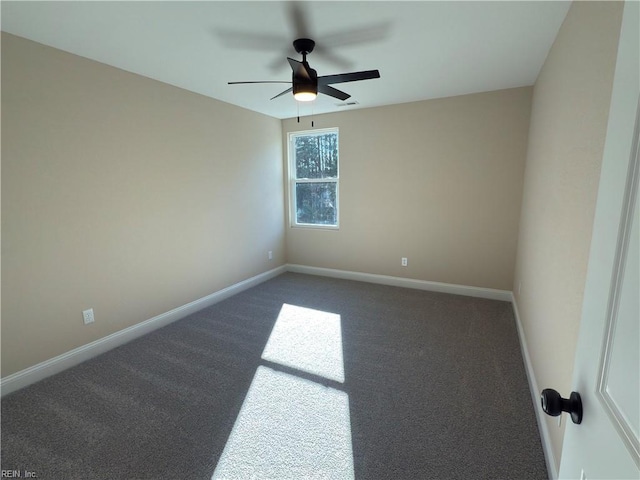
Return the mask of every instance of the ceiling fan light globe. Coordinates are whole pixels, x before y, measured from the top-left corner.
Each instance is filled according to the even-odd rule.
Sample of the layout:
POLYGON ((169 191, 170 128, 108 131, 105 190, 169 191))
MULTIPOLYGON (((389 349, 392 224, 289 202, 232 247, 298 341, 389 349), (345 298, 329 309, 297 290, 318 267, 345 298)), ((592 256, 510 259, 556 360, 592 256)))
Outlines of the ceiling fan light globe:
POLYGON ((305 102, 314 101, 317 96, 317 94, 313 92, 302 91, 294 94, 294 98, 298 101, 305 102))

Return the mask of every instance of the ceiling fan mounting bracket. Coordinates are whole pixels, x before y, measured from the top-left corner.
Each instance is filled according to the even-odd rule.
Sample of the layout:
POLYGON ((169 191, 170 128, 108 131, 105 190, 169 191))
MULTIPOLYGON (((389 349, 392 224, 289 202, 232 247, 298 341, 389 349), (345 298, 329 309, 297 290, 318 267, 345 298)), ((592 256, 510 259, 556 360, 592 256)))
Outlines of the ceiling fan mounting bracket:
POLYGON ((305 38, 301 38, 293 41, 293 45, 297 53, 301 54, 305 56, 313 51, 316 42, 311 39, 305 38))

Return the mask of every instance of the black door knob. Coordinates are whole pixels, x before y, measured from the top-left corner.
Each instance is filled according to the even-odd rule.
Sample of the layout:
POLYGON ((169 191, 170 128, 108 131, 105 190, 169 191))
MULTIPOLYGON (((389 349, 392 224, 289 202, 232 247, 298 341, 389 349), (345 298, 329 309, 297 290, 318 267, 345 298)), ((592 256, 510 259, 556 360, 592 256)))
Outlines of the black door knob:
POLYGON ((582 419, 582 404, 580 395, 576 392, 571 392, 569 399, 562 398, 558 392, 552 389, 543 389, 541 396, 541 402, 543 411, 551 416, 559 416, 563 411, 569 413, 574 424, 580 424, 582 419))

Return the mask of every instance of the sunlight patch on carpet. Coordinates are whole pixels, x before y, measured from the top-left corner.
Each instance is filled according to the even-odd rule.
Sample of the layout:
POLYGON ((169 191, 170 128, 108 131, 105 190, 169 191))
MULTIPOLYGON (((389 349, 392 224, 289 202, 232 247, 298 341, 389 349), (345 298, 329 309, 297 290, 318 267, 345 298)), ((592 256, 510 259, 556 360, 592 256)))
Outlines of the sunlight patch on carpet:
POLYGON ((341 317, 337 314, 286 304, 284 303, 263 352, 262 358, 266 360, 343 383, 345 379, 342 344, 341 325, 341 317))
POLYGON ((304 478, 354 480, 354 470, 349 411, 349 402, 347 393, 259 365, 233 429, 212 478, 217 480, 248 479, 300 479, 304 478))
MULTIPOLYGON (((354 480, 354 470, 348 394, 338 389, 328 387, 294 374, 282 372, 260 365, 257 369, 238 416, 212 478, 216 480, 255 479, 324 479, 354 480)), ((345 379, 340 315, 287 304, 283 304, 262 355, 263 360, 299 371, 343 383, 345 379)))

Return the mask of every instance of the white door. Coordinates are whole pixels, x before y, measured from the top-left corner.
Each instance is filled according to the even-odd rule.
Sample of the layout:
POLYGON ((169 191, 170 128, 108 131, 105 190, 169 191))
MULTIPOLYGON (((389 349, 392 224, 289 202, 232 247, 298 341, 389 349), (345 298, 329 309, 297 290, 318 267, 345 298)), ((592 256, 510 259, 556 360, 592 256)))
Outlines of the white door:
MULTIPOLYGON (((596 210, 579 337, 574 366, 573 389, 582 395, 583 419, 580 426, 567 421, 559 474, 560 478, 594 479, 601 478, 615 479, 640 478, 640 385, 640 324, 639 239, 640 207, 638 203, 638 140, 640 125, 639 85, 640 67, 640 2, 627 0, 624 10, 596 210)), ((571 392, 561 392, 566 398, 571 392)))

